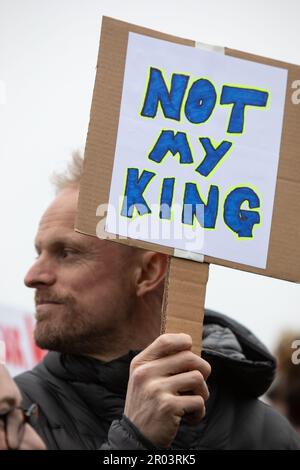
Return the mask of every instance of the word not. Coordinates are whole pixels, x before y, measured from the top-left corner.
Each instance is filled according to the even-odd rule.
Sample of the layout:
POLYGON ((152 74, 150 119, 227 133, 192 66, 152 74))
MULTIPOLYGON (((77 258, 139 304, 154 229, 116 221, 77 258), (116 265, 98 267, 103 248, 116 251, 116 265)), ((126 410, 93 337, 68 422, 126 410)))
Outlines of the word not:
MULTIPOLYGON (((180 121, 184 98, 190 78, 189 75, 174 73, 172 75, 170 91, 169 91, 161 69, 151 67, 149 75, 148 83, 141 115, 150 118, 155 118, 160 104, 165 118, 180 121)), ((245 110, 246 106, 261 107, 266 107, 269 95, 268 91, 252 88, 248 88, 237 86, 223 85, 220 98, 220 105, 232 105, 231 113, 227 130, 228 133, 240 133, 244 132, 245 110)), ((184 112, 187 120, 194 124, 204 123, 211 117, 217 101, 217 94, 216 89, 212 82, 205 78, 199 78, 193 82, 189 89, 184 107, 184 112)))

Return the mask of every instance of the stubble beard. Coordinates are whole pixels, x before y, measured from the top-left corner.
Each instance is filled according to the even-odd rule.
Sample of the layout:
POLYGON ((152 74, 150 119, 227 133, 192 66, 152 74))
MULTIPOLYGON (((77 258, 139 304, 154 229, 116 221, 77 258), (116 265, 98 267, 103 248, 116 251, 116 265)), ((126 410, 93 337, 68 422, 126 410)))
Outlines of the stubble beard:
MULTIPOLYGON (((99 311, 95 313, 87 310, 83 311, 78 306, 75 299, 71 296, 58 297, 55 294, 45 298, 48 300, 62 303, 58 308, 62 311, 54 313, 49 308, 49 314, 43 315, 36 314, 37 321, 34 333, 34 338, 37 345, 42 349, 70 354, 85 355, 108 354, 113 350, 114 346, 123 341, 124 332, 119 329, 116 321, 107 323, 103 319, 103 312, 99 311)), ((112 309, 124 312, 124 308, 128 310, 128 318, 130 315, 130 309, 128 303, 125 305, 111 306, 112 309)), ((117 318, 118 311, 110 311, 111 318, 117 318)), ((37 291, 35 298, 37 304, 41 301, 40 296, 37 291)), ((107 311, 104 316, 107 318, 107 311)))

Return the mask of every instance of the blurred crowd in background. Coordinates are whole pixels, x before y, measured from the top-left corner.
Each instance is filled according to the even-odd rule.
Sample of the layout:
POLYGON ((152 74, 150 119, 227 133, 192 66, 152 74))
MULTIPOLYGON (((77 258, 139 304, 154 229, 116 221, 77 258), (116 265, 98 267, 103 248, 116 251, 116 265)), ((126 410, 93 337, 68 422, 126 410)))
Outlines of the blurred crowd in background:
POLYGON ((300 329, 298 332, 294 331, 287 331, 283 333, 276 349, 274 352, 277 360, 277 373, 274 381, 268 392, 267 397, 272 405, 282 414, 287 417, 300 435, 300 329))

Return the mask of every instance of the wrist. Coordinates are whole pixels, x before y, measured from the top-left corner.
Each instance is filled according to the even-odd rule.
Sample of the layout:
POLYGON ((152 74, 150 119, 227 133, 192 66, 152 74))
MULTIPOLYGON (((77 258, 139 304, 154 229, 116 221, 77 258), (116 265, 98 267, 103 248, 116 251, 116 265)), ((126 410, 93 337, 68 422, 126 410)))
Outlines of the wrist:
POLYGON ((151 441, 147 438, 144 435, 131 421, 124 413, 123 416, 120 422, 121 424, 126 430, 129 433, 144 446, 146 450, 153 450, 151 451, 160 450, 169 450, 170 448, 171 447, 166 448, 160 447, 156 445, 151 441))

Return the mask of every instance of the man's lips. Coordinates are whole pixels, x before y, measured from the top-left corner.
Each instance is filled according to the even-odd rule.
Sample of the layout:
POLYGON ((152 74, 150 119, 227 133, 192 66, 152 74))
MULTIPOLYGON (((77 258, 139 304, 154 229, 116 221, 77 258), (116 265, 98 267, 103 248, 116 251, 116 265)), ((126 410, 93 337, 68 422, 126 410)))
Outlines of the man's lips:
POLYGON ((46 314, 46 316, 55 312, 55 311, 59 312, 60 311, 60 307, 64 304, 61 302, 46 300, 41 301, 39 300, 36 304, 36 320, 40 320, 44 319, 46 314))
POLYGON ((61 302, 54 301, 48 300, 40 300, 36 302, 36 306, 47 305, 60 305, 63 303, 61 302))

